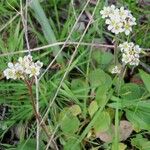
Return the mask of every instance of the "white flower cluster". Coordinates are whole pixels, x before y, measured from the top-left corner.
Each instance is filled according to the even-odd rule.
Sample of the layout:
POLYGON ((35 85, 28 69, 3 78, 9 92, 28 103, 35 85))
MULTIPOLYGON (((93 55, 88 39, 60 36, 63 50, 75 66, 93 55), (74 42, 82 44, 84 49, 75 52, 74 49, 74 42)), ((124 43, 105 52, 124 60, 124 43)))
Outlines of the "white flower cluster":
POLYGON ((127 35, 129 35, 132 30, 132 26, 135 25, 136 25, 136 20, 132 15, 130 11, 125 9, 126 8, 122 7, 119 9, 117 8, 113 5, 112 5, 108 7, 104 7, 100 12, 102 16, 102 18, 106 18, 106 19, 105 23, 108 24, 108 30, 109 30, 113 33, 118 34, 123 32, 127 35))
POLYGON ((32 56, 31 55, 27 55, 27 56, 22 57, 24 58, 20 57, 19 56, 18 62, 14 64, 11 62, 8 63, 8 68, 3 71, 4 75, 7 79, 24 79, 29 77, 29 78, 33 76, 38 76, 40 74, 40 70, 43 65, 43 63, 39 61, 38 61, 34 63, 32 59, 32 56))
POLYGON ((140 58, 139 54, 141 53, 141 47, 140 49, 139 45, 134 45, 134 44, 133 42, 127 43, 129 42, 125 42, 121 44, 120 43, 119 47, 122 53, 122 61, 124 64, 135 65, 133 66, 138 66, 139 62, 139 56, 140 58))
POLYGON ((120 74, 121 72, 121 68, 117 66, 116 65, 113 69, 112 67, 111 73, 114 74, 120 74))

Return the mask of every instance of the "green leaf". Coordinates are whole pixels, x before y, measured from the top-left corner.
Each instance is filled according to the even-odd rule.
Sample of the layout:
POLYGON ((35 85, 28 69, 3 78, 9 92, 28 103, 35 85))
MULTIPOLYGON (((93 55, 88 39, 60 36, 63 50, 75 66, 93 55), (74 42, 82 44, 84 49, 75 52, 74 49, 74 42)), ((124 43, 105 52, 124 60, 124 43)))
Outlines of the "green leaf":
POLYGON ((110 88, 112 84, 112 80, 110 76, 102 70, 101 69, 98 69, 91 71, 89 75, 89 79, 91 86, 95 88, 99 86, 105 86, 109 88, 109 86, 110 88))
POLYGON ((92 58, 95 62, 96 60, 96 63, 101 64, 101 52, 96 50, 92 52, 92 58))
POLYGON ((85 99, 87 96, 89 91, 89 87, 88 83, 85 83, 87 82, 81 79, 74 79, 73 81, 72 79, 71 85, 71 89, 75 96, 79 99, 85 99))
MULTIPOLYGON (((150 109, 148 108, 147 107, 147 106, 144 107, 143 103, 141 107, 139 102, 139 104, 137 103, 138 104, 134 104, 138 106, 133 106, 132 109, 129 110, 128 108, 126 111, 126 116, 129 121, 137 128, 141 129, 150 130, 150 109)), ((148 103, 144 105, 150 105, 150 103, 148 104, 148 103)))
POLYGON ((105 72, 104 71, 100 69, 96 69, 96 70, 91 71, 89 75, 89 80, 92 87, 97 87, 104 84, 106 79, 105 76, 105 72))
POLYGON ((110 117, 108 112, 104 111, 102 111, 95 122, 93 126, 96 133, 103 132, 107 131, 109 129, 111 121, 110 117))
POLYGON ((65 109, 66 110, 62 110, 64 111, 60 113, 60 118, 61 130, 66 134, 73 134, 78 130, 80 123, 80 122, 76 116, 73 116, 72 112, 71 114, 69 110, 65 109))
POLYGON ((120 92, 120 96, 124 99, 126 99, 131 100, 140 98, 142 95, 143 94, 140 87, 136 84, 132 83, 129 83, 125 84, 121 87, 120 92))
POLYGON ((138 71, 140 72, 140 75, 144 83, 144 84, 149 92, 150 92, 150 75, 142 70, 138 71))
MULTIPOLYGON (((74 145, 77 139, 75 138, 69 138, 66 142, 64 146, 64 150, 71 150, 73 145, 74 145)), ((77 145, 76 146, 76 150, 81 150, 81 148, 79 144, 77 145)))
POLYGON ((106 85, 103 86, 99 86, 99 87, 96 92, 96 101, 99 106, 101 106, 106 102, 107 98, 107 90, 108 92, 107 87, 104 86, 106 85))
POLYGON ((142 135, 137 135, 135 139, 134 137, 131 141, 132 145, 139 149, 140 150, 149 150, 150 148, 150 141, 147 139, 142 137, 142 135))
POLYGON ((112 61, 113 57, 114 56, 110 53, 108 52, 104 52, 96 51, 97 50, 93 51, 92 56, 93 60, 95 60, 98 64, 103 65, 107 65, 112 61))
POLYGON ((112 61, 113 57, 112 53, 108 52, 103 52, 101 58, 101 64, 106 65, 108 64, 112 61))
POLYGON ((90 104, 89 109, 88 107, 89 116, 90 114, 91 118, 98 109, 98 105, 96 101, 92 101, 90 104))
MULTIPOLYGON (((29 140, 21 142, 16 149, 17 150, 35 150, 36 148, 36 139, 29 139, 29 140)), ((45 146, 41 140, 40 142, 40 150, 44 150, 45 148, 45 146)))

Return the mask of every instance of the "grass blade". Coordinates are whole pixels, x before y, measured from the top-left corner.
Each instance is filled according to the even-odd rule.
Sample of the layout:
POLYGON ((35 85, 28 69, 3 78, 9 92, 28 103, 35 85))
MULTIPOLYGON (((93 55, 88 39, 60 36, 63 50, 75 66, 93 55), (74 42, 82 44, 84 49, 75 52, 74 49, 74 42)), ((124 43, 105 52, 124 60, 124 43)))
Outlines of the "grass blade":
MULTIPOLYGON (((57 43, 57 41, 54 33, 45 14, 43 9, 40 4, 39 0, 33 0, 30 5, 33 10, 34 10, 35 16, 38 21, 40 24, 42 28, 42 30, 46 39, 49 44, 56 43, 57 43)), ((57 58, 56 60, 58 60, 56 61, 62 65, 64 64, 64 60, 62 54, 60 52, 60 54, 57 58)), ((56 56, 56 55, 60 50, 59 46, 55 46, 54 48, 53 55, 56 56)))

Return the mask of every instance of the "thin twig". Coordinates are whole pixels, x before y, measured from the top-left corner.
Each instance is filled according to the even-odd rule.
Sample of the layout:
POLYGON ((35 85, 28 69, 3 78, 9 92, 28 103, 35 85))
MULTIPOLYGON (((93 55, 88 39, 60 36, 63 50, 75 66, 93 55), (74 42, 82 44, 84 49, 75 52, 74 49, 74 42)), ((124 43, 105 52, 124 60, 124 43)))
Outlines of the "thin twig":
POLYGON ((26 15, 24 15, 22 3, 22 0, 20 0, 20 13, 21 17, 24 30, 25 38, 28 51, 29 55, 30 53, 31 55, 29 42, 28 38, 28 34, 27 21, 27 12, 28 6, 28 2, 27 1, 29 0, 26 0, 25 14, 26 15), (25 17, 26 17, 26 18, 25 19, 25 17))
POLYGON ((51 136, 50 141, 49 139, 48 143, 46 147, 46 150, 48 150, 53 139, 56 132, 60 125, 59 123, 54 130, 52 135, 51 136))
MULTIPOLYGON (((30 48, 30 52, 34 52, 43 50, 49 48, 54 47, 58 45, 64 45, 64 43, 66 43, 65 46, 66 47, 72 45, 76 45, 79 43, 77 42, 73 42, 69 41, 69 42, 60 42, 49 44, 44 46, 31 49, 30 48)), ((99 48, 103 47, 105 48, 109 48, 113 49, 114 47, 114 45, 103 44, 99 43, 91 43, 81 42, 80 45, 83 46, 91 46, 99 48)), ((15 55, 23 53, 28 53, 28 50, 19 50, 21 51, 11 52, 0 54, 0 57, 8 56, 13 55, 15 55)), ((146 48, 145 49, 143 48, 144 51, 150 51, 150 49, 146 48)), ((11 51, 10 49, 9 51, 11 51)))
MULTIPOLYGON (((65 43, 65 47, 72 45, 76 45, 79 43, 77 42, 73 42, 69 41, 71 42, 59 42, 46 45, 41 47, 30 49, 30 52, 34 52, 42 50, 49 48, 54 47, 58 45, 64 45, 65 43)), ((99 47, 114 48, 114 46, 112 45, 103 44, 97 43, 89 43, 81 42, 80 45, 85 46, 91 46, 99 48, 99 47)), ((24 53, 28 53, 28 50, 19 50, 21 51, 11 52, 0 54, 0 57, 14 55, 24 53)), ((11 51, 10 49, 9 51, 11 51)), ((59 55, 58 53, 57 55, 59 55)))

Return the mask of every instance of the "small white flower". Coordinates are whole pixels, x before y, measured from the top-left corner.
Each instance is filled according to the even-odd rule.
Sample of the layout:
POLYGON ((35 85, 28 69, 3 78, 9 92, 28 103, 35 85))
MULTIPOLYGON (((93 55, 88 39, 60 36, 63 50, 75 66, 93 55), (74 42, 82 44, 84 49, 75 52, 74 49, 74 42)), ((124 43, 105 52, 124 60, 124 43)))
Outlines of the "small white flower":
POLYGON ((120 68, 117 66, 115 66, 111 71, 112 74, 120 74, 121 72, 121 68, 120 68))
POLYGON ((29 77, 36 76, 38 76, 40 74, 40 70, 43 65, 43 63, 39 61, 35 62, 37 63, 32 63, 32 65, 31 65, 25 70, 26 74, 29 74, 29 77))
POLYGON ((17 77, 16 76, 15 70, 13 69, 8 68, 4 70, 3 73, 7 80, 8 79, 14 79, 14 81, 17 77))
POLYGON ((128 24, 131 26, 138 24, 136 22, 136 18, 134 17, 130 14, 127 19, 128 24))
POLYGON ((25 56, 23 57, 25 58, 19 57, 18 62, 22 65, 25 70, 27 68, 31 65, 32 61, 32 56, 30 55, 25 56))
POLYGON ((140 49, 139 45, 135 45, 134 48, 133 48, 136 53, 140 53, 141 51, 141 47, 140 49))
POLYGON ((119 9, 116 8, 115 5, 111 5, 109 8, 109 18, 110 16, 110 15, 114 14, 120 11, 119 10, 119 9))
POLYGON ((128 42, 125 42, 119 45, 121 52, 128 51, 129 51, 129 50, 131 47, 128 42))
POLYGON ((29 74, 29 77, 36 76, 38 76, 40 73, 40 68, 36 66, 34 65, 36 64, 32 64, 26 71, 27 74, 29 74))
POLYGON ((139 58, 134 58, 129 64, 134 66, 138 66, 140 61, 139 58))
POLYGON ((107 19, 106 22, 107 25, 108 23, 108 30, 110 30, 114 33, 117 34, 123 31, 123 27, 122 29, 123 25, 123 23, 121 23, 118 19, 107 19))
POLYGON ((27 56, 22 57, 24 58, 20 57, 19 56, 18 62, 14 64, 10 62, 8 64, 8 68, 3 71, 5 72, 3 72, 5 77, 8 79, 22 79, 34 76, 38 76, 40 74, 40 70, 43 65, 43 63, 39 61, 38 61, 35 63, 33 62, 32 57, 31 55, 27 55, 27 56))
POLYGON ((106 22, 107 25, 108 23, 108 30, 112 30, 114 27, 116 23, 116 21, 114 20, 107 19, 106 22))
POLYGON ((124 9, 124 7, 121 7, 119 10, 119 14, 121 19, 124 20, 126 19, 129 13, 129 11, 124 9))
POLYGON ((109 16, 110 12, 110 7, 104 7, 103 10, 100 11, 100 13, 102 16, 102 18, 105 18, 109 16))
POLYGON ((112 15, 116 13, 118 11, 119 13, 119 10, 115 9, 115 6, 113 5, 110 6, 102 8, 104 9, 100 11, 100 13, 102 16, 102 18, 106 18, 111 16, 109 15, 112 15))
POLYGON ((35 64, 35 66, 41 68, 43 65, 43 63, 39 61, 38 60, 35 64))
POLYGON ((10 69, 14 68, 14 64, 10 62, 8 64, 8 68, 10 68, 10 69))
POLYGON ((123 32, 123 27, 122 29, 123 25, 122 23, 116 23, 111 31, 116 34, 118 34, 122 32, 123 32))
POLYGON ((141 51, 141 47, 140 49, 139 45, 134 45, 134 44, 133 42, 127 43, 129 42, 125 42, 119 45, 119 46, 121 50, 122 54, 122 61, 124 64, 128 64, 137 66, 138 65, 140 61, 139 60, 140 56, 139 55, 141 51))
POLYGON ((24 79, 24 69, 21 64, 17 63, 14 65, 15 71, 15 75, 17 79, 24 79))
POLYGON ((111 32, 116 34, 124 32, 127 35, 129 35, 132 30, 132 26, 135 25, 136 25, 136 19, 134 18, 129 10, 125 10, 124 7, 122 7, 119 9, 117 8, 113 5, 112 5, 108 7, 103 7, 105 8, 101 11, 102 17, 102 18, 106 18, 106 19, 105 23, 108 24, 108 30, 112 31, 111 32))
POLYGON ((126 35, 129 35, 132 30, 132 29, 131 25, 127 22, 124 23, 124 28, 123 28, 126 35))
POLYGON ((122 62, 125 64, 129 63, 132 59, 131 56, 124 53, 122 55, 122 62))

